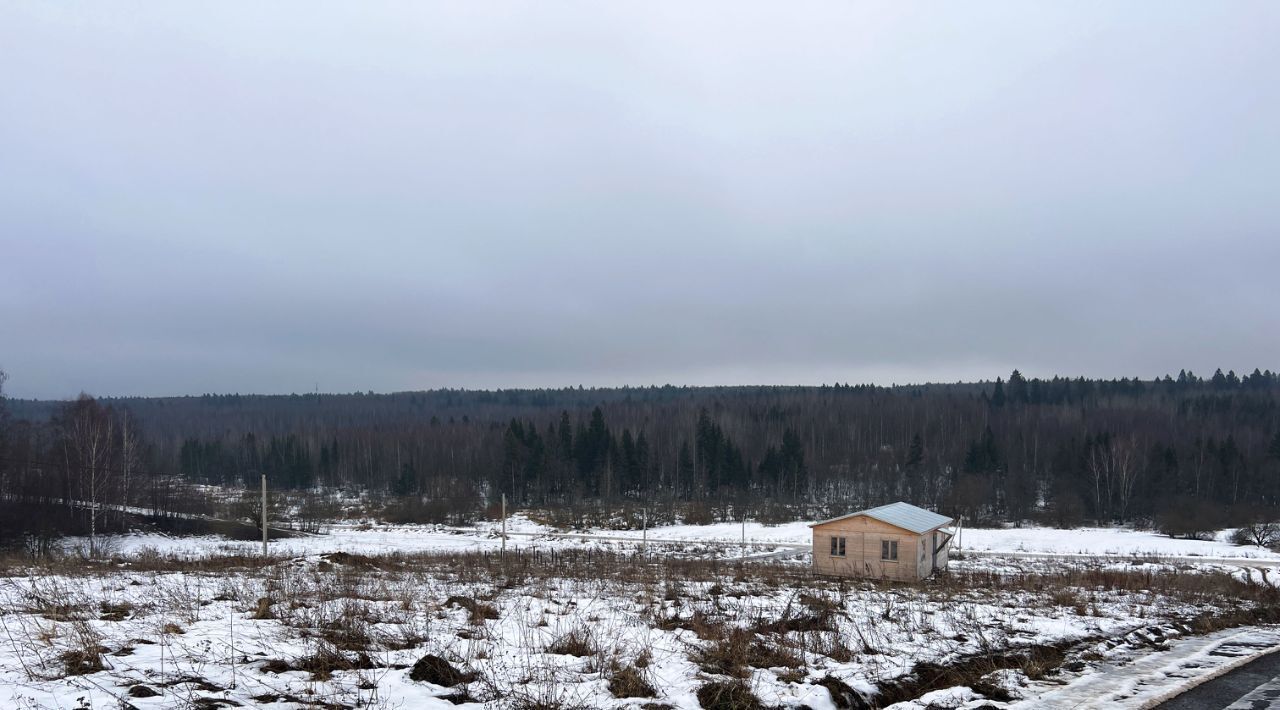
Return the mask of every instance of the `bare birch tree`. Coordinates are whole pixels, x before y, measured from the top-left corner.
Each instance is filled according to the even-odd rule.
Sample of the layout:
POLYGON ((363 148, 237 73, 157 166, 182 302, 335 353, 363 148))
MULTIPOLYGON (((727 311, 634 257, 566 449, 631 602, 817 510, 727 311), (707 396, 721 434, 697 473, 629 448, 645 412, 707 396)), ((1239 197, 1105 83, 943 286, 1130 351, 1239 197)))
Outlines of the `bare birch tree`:
POLYGON ((97 534, 101 499, 106 492, 114 472, 111 462, 112 444, 112 414, 103 408, 90 396, 82 394, 77 400, 68 404, 63 421, 64 434, 63 438, 64 458, 72 468, 71 473, 76 484, 77 496, 85 496, 79 503, 89 505, 89 552, 91 557, 96 557, 98 549, 97 534))
POLYGON ((1119 522, 1125 522, 1138 477, 1140 468, 1136 459, 1137 443, 1133 436, 1121 439, 1108 435, 1098 437, 1088 455, 1088 468, 1094 485, 1095 511, 1099 520, 1113 519, 1119 522))
POLYGON ((132 413, 126 410, 119 415, 119 469, 121 490, 119 516, 122 523, 126 514, 126 509, 130 502, 130 483, 139 458, 139 440, 138 427, 132 413))

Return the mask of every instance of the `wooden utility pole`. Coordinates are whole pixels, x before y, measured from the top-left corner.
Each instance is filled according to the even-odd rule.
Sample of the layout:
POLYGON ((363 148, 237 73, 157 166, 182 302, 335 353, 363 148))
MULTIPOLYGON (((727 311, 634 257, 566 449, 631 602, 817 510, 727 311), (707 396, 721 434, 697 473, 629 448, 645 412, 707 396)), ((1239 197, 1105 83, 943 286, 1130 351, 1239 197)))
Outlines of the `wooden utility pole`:
POLYGON ((505 553, 507 537, 506 530, 506 520, 507 516, 506 511, 506 498, 505 493, 502 496, 501 521, 502 536, 501 545, 501 551, 504 555, 505 553))
POLYGON ((264 557, 268 555, 268 519, 267 496, 267 478, 264 472, 261 477, 262 500, 261 504, 262 508, 262 550, 264 557))
POLYGON ((647 507, 642 510, 642 550, 647 550, 647 507))

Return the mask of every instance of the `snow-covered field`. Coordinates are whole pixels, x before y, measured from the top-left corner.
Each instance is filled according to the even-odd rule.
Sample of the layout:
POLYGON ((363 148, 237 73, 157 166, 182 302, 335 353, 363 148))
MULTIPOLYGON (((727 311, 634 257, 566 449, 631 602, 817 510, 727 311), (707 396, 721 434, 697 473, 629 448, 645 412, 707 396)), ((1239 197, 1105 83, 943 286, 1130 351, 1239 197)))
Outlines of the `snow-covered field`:
POLYGON ((1103 559, 1028 559, 980 556, 952 562, 953 577, 912 588, 809 577, 803 560, 739 564, 738 559, 806 543, 810 530, 803 524, 745 527, 750 549, 740 548, 742 525, 666 526, 647 531, 650 546, 639 556, 641 531, 592 530, 566 538, 519 515, 508 522, 507 558, 486 555, 502 548, 497 522, 462 530, 431 526, 334 525, 327 534, 273 541, 272 557, 257 563, 260 544, 138 534, 112 540, 115 562, 10 571, 0 579, 0 708, 136 707, 307 706, 401 708, 502 707, 703 707, 710 687, 745 688, 766 706, 834 708, 833 692, 881 693, 924 663, 950 664, 971 656, 1027 655, 955 687, 923 688, 895 707, 1135 707, 1247 651, 1280 642, 1280 630, 1257 628, 1200 634, 1192 620, 1277 601, 1272 578, 1231 565, 1132 559, 1137 556, 1271 559, 1275 553, 1125 530, 965 530, 965 545, 997 552, 1111 556, 1103 559), (647 687, 655 698, 627 697, 647 687))
POLYGON ((1155 532, 1120 528, 1084 528, 1069 530, 1049 528, 1028 527, 996 529, 964 529, 960 534, 961 549, 975 551, 1045 553, 1094 556, 1109 555, 1151 557, 1187 557, 1238 558, 1280 561, 1280 554, 1259 546, 1236 546, 1228 541, 1231 530, 1222 530, 1210 541, 1171 538, 1155 532))
MULTIPOLYGON (((1212 541, 1175 539, 1150 531, 1121 528, 1086 528, 1067 530, 1051 528, 1026 527, 995 529, 962 529, 952 548, 988 553, 1032 553, 1090 556, 1206 558, 1212 560, 1254 560, 1280 563, 1280 554, 1259 546, 1236 546, 1227 541, 1231 530, 1220 531, 1212 541)), ((685 546, 710 556, 718 554, 712 550, 747 542, 750 554, 811 544, 810 529, 804 521, 772 526, 751 522, 702 525, 671 525, 652 528, 647 531, 598 529, 562 533, 517 514, 507 521, 508 548, 605 547, 631 549, 644 538, 655 547, 685 546)), ((273 549, 292 554, 314 554, 339 551, 381 554, 397 552, 476 551, 501 547, 500 522, 486 521, 470 529, 425 525, 336 524, 326 527, 326 534, 272 541, 273 549)), ((118 536, 113 543, 120 552, 130 553, 146 548, 167 552, 206 554, 211 550, 250 553, 259 549, 259 542, 232 543, 216 537, 172 537, 156 534, 118 536)), ((730 549, 727 554, 737 556, 743 551, 730 549)))
MULTIPOLYGON (((142 572, 121 568, 97 574, 11 577, 0 584, 5 636, 0 645, 0 687, 8 707, 75 707, 81 697, 91 707, 113 707, 122 699, 139 708, 214 707, 219 699, 263 707, 296 707, 304 701, 346 706, 448 708, 465 693, 471 707, 629 707, 640 700, 614 697, 609 685, 623 671, 637 674, 667 707, 698 708, 701 687, 737 677, 766 705, 834 708, 830 690, 846 687, 867 694, 923 662, 941 663, 974 654, 1083 640, 1077 654, 1119 667, 1166 648, 1186 630, 1172 621, 1200 614, 1204 606, 1147 590, 1074 590, 1058 595, 1030 588, 986 589, 975 587, 895 588, 788 577, 764 566, 757 572, 707 571, 681 581, 659 572, 635 575, 631 559, 580 550, 576 570, 547 576, 497 573, 445 560, 407 566, 401 557, 378 561, 328 557, 291 558, 258 570, 235 567, 142 572), (472 680, 456 685, 412 679, 414 664, 430 653, 472 680)), ((1114 700, 1157 692, 1183 657, 1212 662, 1212 653, 1183 653, 1159 663, 1144 661, 1142 676, 1104 686, 1114 700)), ((1026 669, 990 673, 987 683, 1034 707, 1040 694, 1066 697, 1062 685, 1029 678, 1026 669)), ((935 690, 901 708, 924 707, 950 697, 954 708, 982 700, 970 687, 935 690)), ((1055 679, 1098 685, 1097 673, 1084 668, 1050 674, 1055 679)))

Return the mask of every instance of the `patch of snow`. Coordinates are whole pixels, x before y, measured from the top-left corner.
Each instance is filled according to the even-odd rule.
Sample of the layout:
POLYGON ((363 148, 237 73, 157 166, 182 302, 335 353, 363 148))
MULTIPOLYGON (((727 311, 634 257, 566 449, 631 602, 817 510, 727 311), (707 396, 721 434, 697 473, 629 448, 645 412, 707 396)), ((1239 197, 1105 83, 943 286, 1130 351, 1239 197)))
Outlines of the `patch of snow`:
POLYGON ((1025 693, 1027 698, 1009 707, 1029 710, 1036 708, 1076 708, 1083 710, 1121 707, 1138 708, 1165 697, 1171 692, 1189 686, 1221 669, 1260 652, 1280 645, 1280 628, 1262 627, 1258 628, 1228 629, 1198 637, 1177 640, 1165 650, 1146 649, 1134 657, 1120 657, 1093 669, 1064 686, 1045 688, 1025 693))
POLYGON ((1073 555, 1159 556, 1265 559, 1280 560, 1280 554, 1258 546, 1236 546, 1229 542, 1229 530, 1221 532, 1211 541, 1172 538, 1155 532, 1122 528, 1083 528, 1067 530, 1039 527, 986 529, 965 528, 953 545, 960 543, 963 550, 1042 553, 1073 555))

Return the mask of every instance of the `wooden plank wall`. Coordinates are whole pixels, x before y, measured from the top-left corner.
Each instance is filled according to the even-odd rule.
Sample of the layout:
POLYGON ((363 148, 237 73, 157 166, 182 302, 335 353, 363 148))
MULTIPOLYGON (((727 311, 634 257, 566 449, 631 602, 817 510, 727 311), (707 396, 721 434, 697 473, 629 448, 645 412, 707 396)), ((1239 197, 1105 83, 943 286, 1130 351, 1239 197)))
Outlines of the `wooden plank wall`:
POLYGON ((917 580, 927 576, 931 570, 928 541, 920 536, 865 516, 861 516, 830 522, 813 528, 813 561, 815 572, 845 576, 883 578, 905 581, 917 580), (883 561, 881 557, 883 540, 894 540, 898 542, 898 561, 883 561), (846 537, 846 556, 831 556, 830 543, 831 537, 846 537))

